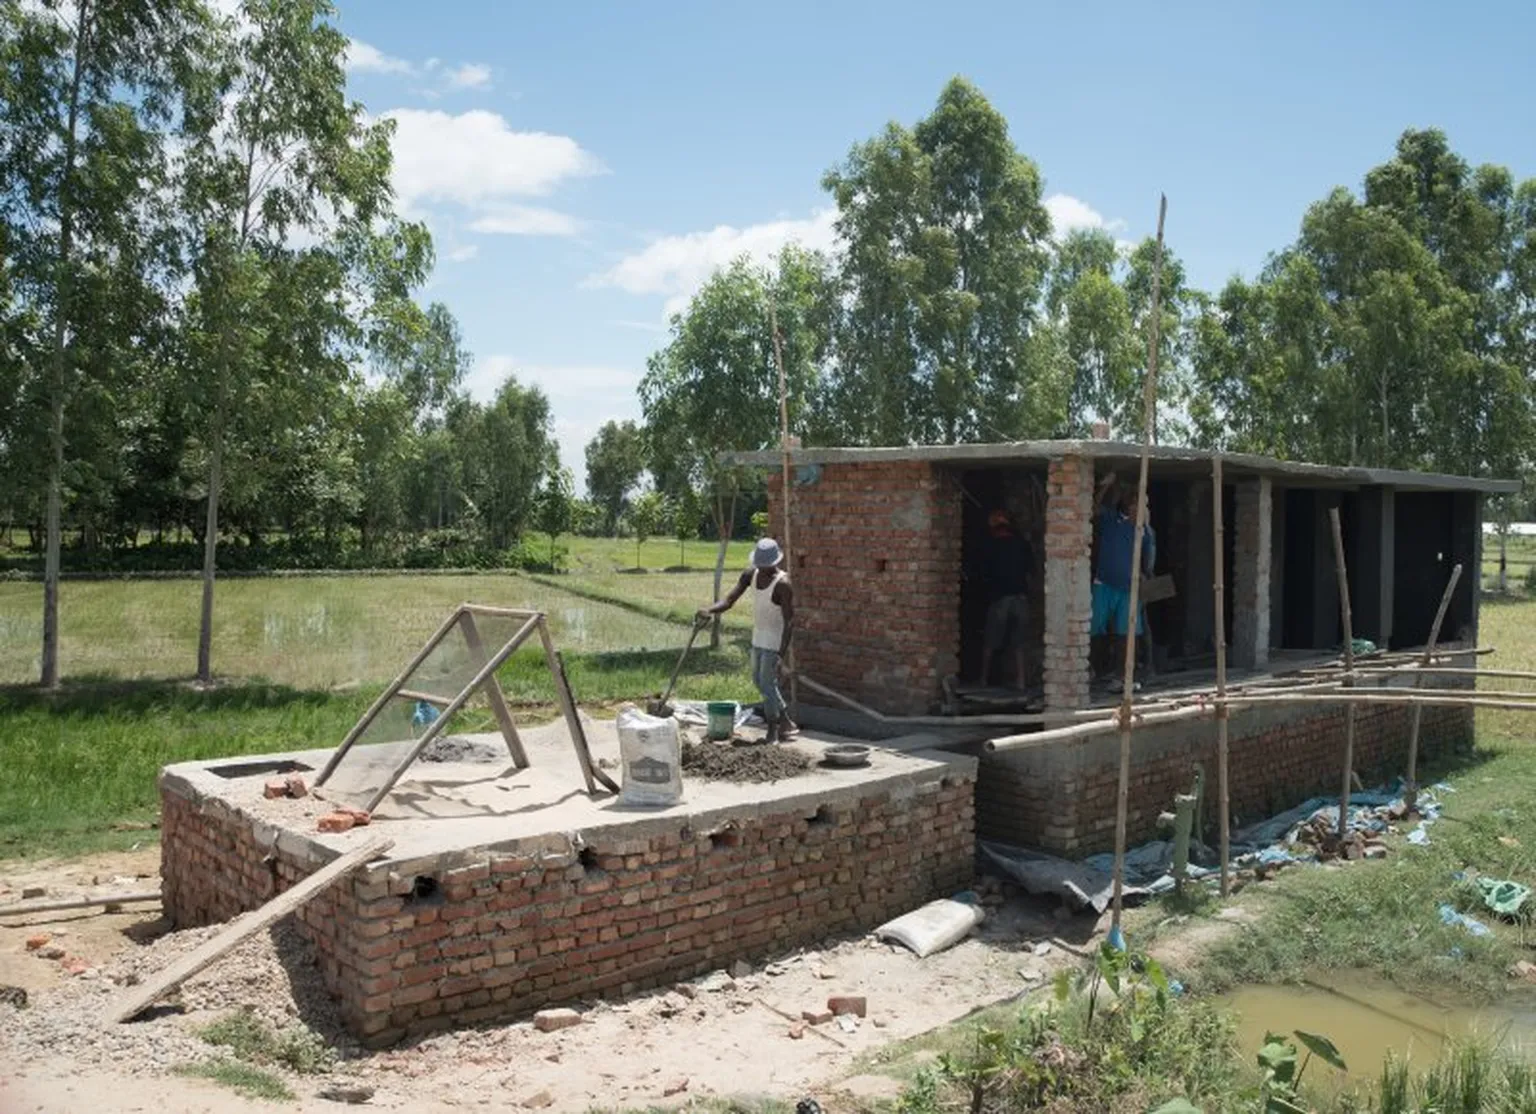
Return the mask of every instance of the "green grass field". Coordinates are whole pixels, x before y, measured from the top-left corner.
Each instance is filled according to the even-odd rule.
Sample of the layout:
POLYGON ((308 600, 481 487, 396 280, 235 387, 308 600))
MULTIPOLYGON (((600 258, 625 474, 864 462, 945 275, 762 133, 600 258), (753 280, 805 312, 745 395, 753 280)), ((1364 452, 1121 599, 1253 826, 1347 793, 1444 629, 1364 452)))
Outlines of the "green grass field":
MULTIPOLYGON (((53 853, 140 840, 143 834, 113 832, 113 824, 147 822, 156 808, 155 776, 161 765, 182 760, 334 745, 454 606, 464 600, 545 611, 579 703, 598 709, 645 697, 662 689, 687 638, 691 614, 712 600, 712 547, 696 542, 688 549, 701 571, 633 573, 633 542, 575 539, 571 573, 541 578, 513 574, 229 579, 218 584, 213 662, 219 685, 199 692, 184 682, 194 673, 200 585, 195 580, 65 581, 61 594, 61 663, 66 685, 59 695, 36 692, 41 616, 40 584, 0 582, 0 818, 0 855, 53 853)), ((678 682, 679 698, 753 700, 743 637, 748 617, 733 613, 720 648, 711 652, 701 637, 678 682)), ((516 653, 498 677, 524 720, 551 717, 556 694, 537 646, 516 653)), ((678 554, 674 543, 648 543, 642 557, 654 567, 678 554)), ((490 729, 487 712, 472 706, 455 729, 490 729)), ((737 543, 729 556, 732 574, 746 564, 748 547, 737 543)))

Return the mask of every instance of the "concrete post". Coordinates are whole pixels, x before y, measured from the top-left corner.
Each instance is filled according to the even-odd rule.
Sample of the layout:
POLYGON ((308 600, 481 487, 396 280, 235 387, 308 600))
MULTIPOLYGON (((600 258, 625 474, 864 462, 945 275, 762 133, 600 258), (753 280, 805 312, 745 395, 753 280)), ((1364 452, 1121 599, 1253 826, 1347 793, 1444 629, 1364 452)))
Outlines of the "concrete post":
POLYGON ((1272 547, 1273 494, 1271 480, 1266 476, 1236 484, 1235 529, 1233 571, 1233 634, 1231 653, 1233 664, 1242 669, 1262 669, 1268 665, 1270 642, 1270 567, 1272 547))
POLYGON ((1047 710, 1064 710, 1085 707, 1089 702, 1090 666, 1091 566, 1094 474, 1091 460, 1077 457, 1052 458, 1047 479, 1044 649, 1043 678, 1047 710))

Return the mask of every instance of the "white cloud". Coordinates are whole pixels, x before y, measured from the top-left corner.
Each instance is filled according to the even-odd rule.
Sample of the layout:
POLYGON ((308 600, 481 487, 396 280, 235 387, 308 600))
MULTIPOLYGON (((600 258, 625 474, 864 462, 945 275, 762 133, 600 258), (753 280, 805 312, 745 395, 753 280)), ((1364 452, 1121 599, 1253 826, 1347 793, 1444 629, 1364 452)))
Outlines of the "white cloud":
POLYGON ((667 296, 666 313, 676 312, 715 271, 743 254, 763 263, 792 241, 810 249, 830 250, 835 244, 835 209, 825 209, 806 219, 788 219, 740 227, 720 225, 710 230, 663 237, 624 259, 607 271, 588 279, 588 286, 616 287, 635 294, 659 294, 667 296))
POLYGON ((446 255, 447 260, 454 263, 466 262, 475 258, 478 253, 478 245, 468 244, 453 248, 446 255))
POLYGON ((520 205, 496 205, 470 223, 472 231, 488 234, 567 236, 578 234, 584 224, 570 215, 546 208, 520 205))
MULTIPOLYGON (((1094 229, 1117 233, 1125 228, 1124 220, 1109 220, 1085 202, 1070 195, 1059 193, 1045 198, 1042 203, 1052 220, 1052 238, 1059 241, 1074 231, 1094 229)), ((1129 246, 1127 241, 1117 239, 1116 243, 1122 250, 1129 246)))
POLYGON ((411 74, 416 71, 411 63, 403 59, 388 55, 362 40, 353 39, 349 41, 346 53, 346 70, 356 73, 411 74))
POLYGON ((448 83, 455 88, 480 89, 488 88, 491 84, 492 72, 489 66, 476 63, 465 63, 448 73, 448 83))
POLYGON ((554 435, 559 446, 562 465, 574 471, 578 491, 585 491, 584 448, 607 420, 640 419, 636 390, 642 371, 597 365, 552 366, 521 363, 511 356, 497 355, 479 358, 463 385, 473 398, 489 402, 510 373, 521 383, 536 385, 548 396, 553 416, 554 435))
POLYGON ((570 137, 540 132, 513 131, 501 115, 480 109, 455 115, 436 110, 398 109, 383 114, 396 122, 394 183, 400 203, 407 206, 421 202, 449 201, 472 207, 515 196, 543 196, 568 179, 602 173, 602 164, 570 137))

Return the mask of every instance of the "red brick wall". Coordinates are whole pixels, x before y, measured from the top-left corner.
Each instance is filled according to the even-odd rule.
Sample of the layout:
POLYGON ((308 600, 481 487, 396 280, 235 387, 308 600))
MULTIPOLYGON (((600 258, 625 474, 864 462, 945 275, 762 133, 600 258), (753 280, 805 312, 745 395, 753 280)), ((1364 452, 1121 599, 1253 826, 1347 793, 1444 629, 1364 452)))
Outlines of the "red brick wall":
MULTIPOLYGON (((518 1016, 551 1004, 628 993, 868 927, 968 885, 973 867, 973 775, 948 772, 893 790, 871 785, 869 795, 824 806, 786 801, 781 812, 743 819, 714 833, 647 824, 648 837, 624 840, 622 830, 592 832, 583 852, 493 853, 436 874, 437 896, 424 900, 411 897, 415 876, 383 876, 380 868, 352 875, 307 903, 299 920, 316 944, 328 986, 340 997, 347 1025, 372 1045, 389 1045, 408 1034, 518 1016)), ((250 820, 218 802, 190 799, 162 785, 164 908, 178 928, 210 923, 258 905, 308 872, 283 851, 268 865, 250 820)))
MULTIPOLYGON (((1014 757, 1003 753, 983 758, 976 795, 978 837, 1078 856, 1112 850, 1118 789, 1118 735, 1075 743, 1078 748, 1094 747, 1094 762, 1084 763, 1062 746, 1059 753, 1014 757)), ((1235 825, 1247 825, 1295 805, 1310 796, 1336 794, 1341 784, 1345 711, 1336 709, 1244 731, 1242 714, 1231 719, 1229 753, 1230 805, 1235 825)), ((1217 817, 1215 727, 1211 720, 1176 729, 1142 730, 1134 733, 1127 834, 1131 845, 1158 837, 1157 816, 1172 806, 1173 795, 1191 788, 1197 763, 1205 774, 1205 815, 1213 833, 1217 817)), ((1411 710, 1407 707, 1361 706, 1357 715, 1354 767, 1367 784, 1394 779, 1405 770, 1411 710)), ((1421 731, 1421 759, 1469 744, 1474 734, 1471 710, 1425 707, 1421 731)))
MULTIPOLYGON (((925 713, 940 699, 942 678, 957 671, 960 638, 961 512, 959 487, 951 475, 923 461, 830 464, 811 483, 794 486, 790 568, 799 608, 795 651, 797 668, 811 678, 889 714, 925 713)), ((770 530, 783 541, 782 477, 776 472, 769 479, 770 530)))

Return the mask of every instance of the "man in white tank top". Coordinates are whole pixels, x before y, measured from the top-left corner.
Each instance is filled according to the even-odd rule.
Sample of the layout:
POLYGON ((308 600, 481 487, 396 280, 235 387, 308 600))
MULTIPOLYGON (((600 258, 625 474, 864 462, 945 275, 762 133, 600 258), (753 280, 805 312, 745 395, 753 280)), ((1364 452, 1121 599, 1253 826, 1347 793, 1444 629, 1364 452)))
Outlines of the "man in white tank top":
POLYGON ((730 609, 750 588, 753 596, 753 629, 751 657, 754 683, 762 695, 767 731, 766 741, 770 743, 793 738, 798 730, 786 715, 786 705, 779 683, 780 663, 790 644, 794 612, 792 591, 788 575, 782 568, 783 554, 777 542, 768 537, 759 541, 752 556, 752 567, 743 573, 729 594, 722 600, 699 612, 701 618, 714 616, 730 609))

